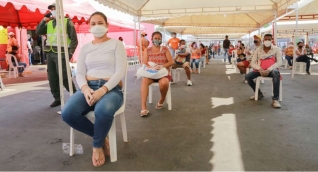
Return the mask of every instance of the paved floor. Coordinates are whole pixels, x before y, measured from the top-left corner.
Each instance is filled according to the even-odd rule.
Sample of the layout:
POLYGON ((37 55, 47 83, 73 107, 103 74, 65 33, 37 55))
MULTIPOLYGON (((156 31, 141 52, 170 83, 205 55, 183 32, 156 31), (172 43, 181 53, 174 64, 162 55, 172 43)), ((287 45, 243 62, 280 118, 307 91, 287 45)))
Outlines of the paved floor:
MULTIPOLYGON (((128 79, 129 83, 128 87, 126 115, 129 143, 123 143, 119 121, 117 127, 118 161, 114 163, 108 162, 100 168, 94 168, 91 163, 91 145, 92 139, 80 133, 76 133, 76 144, 82 144, 85 153, 71 157, 63 153, 62 144, 69 142, 69 127, 64 123, 56 112, 60 107, 50 109, 49 105, 53 100, 49 90, 47 80, 29 83, 7 84, 7 90, 0 93, 0 170, 27 170, 31 171, 40 170, 101 170, 128 171, 185 170, 189 171, 234 170, 272 171, 299 170, 318 170, 318 138, 316 133, 318 129, 317 102, 318 91, 317 66, 313 66, 313 75, 295 75, 295 81, 291 81, 290 70, 282 69, 283 79, 283 100, 281 109, 274 109, 270 106, 271 102, 271 84, 268 80, 260 86, 265 94, 265 99, 256 102, 248 99, 253 93, 246 83, 242 83, 243 76, 235 73, 231 65, 225 65, 219 60, 213 60, 200 73, 192 76, 194 85, 190 87, 186 86, 186 78, 184 73, 181 74, 181 81, 172 85, 172 95, 173 109, 169 112, 166 107, 161 110, 156 110, 153 103, 149 105, 151 115, 146 118, 140 118, 140 80, 135 83, 134 68, 130 67, 128 79)), ((156 101, 159 97, 158 91, 154 96, 156 101)))

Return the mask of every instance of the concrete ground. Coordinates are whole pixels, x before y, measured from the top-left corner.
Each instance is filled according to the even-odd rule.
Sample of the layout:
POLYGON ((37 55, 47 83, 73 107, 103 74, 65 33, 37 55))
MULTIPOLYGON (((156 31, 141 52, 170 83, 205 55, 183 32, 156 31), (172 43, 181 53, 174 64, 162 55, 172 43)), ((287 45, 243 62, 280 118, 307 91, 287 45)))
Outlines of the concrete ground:
POLYGON ((182 171, 259 171, 318 170, 318 139, 317 135, 318 125, 318 93, 317 66, 313 66, 312 75, 296 75, 295 80, 291 80, 291 70, 282 69, 283 81, 283 100, 281 109, 272 109, 271 104, 271 83, 267 80, 261 87, 266 97, 259 101, 248 100, 253 93, 251 88, 243 82, 243 76, 235 73, 231 65, 226 65, 220 60, 211 60, 210 64, 198 74, 192 74, 193 87, 187 87, 185 74, 181 72, 181 81, 172 85, 172 111, 167 110, 167 105, 161 110, 155 110, 155 104, 159 98, 159 90, 154 95, 154 103, 149 105, 150 115, 145 118, 140 118, 140 80, 135 83, 134 67, 130 67, 128 79, 128 85, 126 115, 129 143, 123 143, 119 119, 116 120, 117 128, 118 162, 111 163, 108 158, 104 166, 97 168, 93 167, 91 161, 91 138, 77 132, 75 143, 83 145, 84 153, 71 157, 63 152, 62 143, 69 143, 69 128, 56 113, 61 107, 51 108, 49 106, 53 99, 49 89, 45 71, 34 72, 26 80, 38 82, 20 82, 15 85, 13 79, 3 79, 7 89, 0 94, 0 171, 16 170, 41 171, 47 170, 80 171, 86 170, 93 171, 107 170, 116 171, 182 171))

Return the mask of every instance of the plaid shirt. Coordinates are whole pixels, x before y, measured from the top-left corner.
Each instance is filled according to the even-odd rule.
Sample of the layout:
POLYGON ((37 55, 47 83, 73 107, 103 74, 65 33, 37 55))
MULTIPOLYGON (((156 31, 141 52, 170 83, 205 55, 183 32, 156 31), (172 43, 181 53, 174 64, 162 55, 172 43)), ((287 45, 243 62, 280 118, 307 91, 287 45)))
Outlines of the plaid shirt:
POLYGON ((258 47, 255 51, 252 58, 251 65, 252 68, 257 70, 261 69, 260 64, 260 59, 264 59, 270 56, 275 56, 276 58, 276 63, 275 63, 266 70, 272 71, 274 69, 279 68, 282 64, 282 52, 280 48, 276 46, 272 45, 271 44, 271 49, 266 53, 265 53, 263 48, 264 46, 265 45, 258 47))

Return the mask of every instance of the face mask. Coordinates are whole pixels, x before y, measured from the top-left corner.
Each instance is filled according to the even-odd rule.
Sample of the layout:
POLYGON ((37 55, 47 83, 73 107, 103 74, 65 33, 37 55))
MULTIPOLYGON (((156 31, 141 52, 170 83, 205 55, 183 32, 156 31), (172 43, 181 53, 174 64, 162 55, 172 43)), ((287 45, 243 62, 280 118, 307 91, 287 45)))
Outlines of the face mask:
POLYGON ((193 48, 197 48, 197 45, 193 45, 193 48))
POLYGON ((180 46, 182 49, 186 47, 186 45, 182 45, 180 46))
POLYGON ((293 45, 291 44, 289 44, 288 47, 293 47, 293 45))
POLYGON ((162 42, 162 40, 153 40, 152 43, 156 46, 160 46, 162 42))
POLYGON ((108 30, 108 28, 102 25, 96 25, 92 27, 91 27, 89 31, 96 37, 101 37, 105 35, 105 34, 108 30))
POLYGON ((52 16, 55 18, 56 18, 56 10, 52 10, 54 11, 51 11, 52 16))
POLYGON ((270 42, 272 41, 264 41, 264 45, 267 47, 270 47, 272 43, 270 42))
POLYGON ((299 46, 299 48, 303 48, 303 46, 299 46))
POLYGON ((257 43, 259 42, 256 40, 254 40, 255 45, 257 43))

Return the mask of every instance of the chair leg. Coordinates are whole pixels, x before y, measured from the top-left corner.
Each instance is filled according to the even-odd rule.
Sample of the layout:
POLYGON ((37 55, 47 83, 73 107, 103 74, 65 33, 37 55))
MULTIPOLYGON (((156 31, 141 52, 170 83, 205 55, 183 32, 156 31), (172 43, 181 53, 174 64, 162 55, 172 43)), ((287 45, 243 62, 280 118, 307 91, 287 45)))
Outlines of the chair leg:
POLYGON ((255 93, 255 99, 257 102, 258 98, 258 94, 260 86, 260 80, 262 80, 258 77, 256 80, 256 84, 255 93))
POLYGON ((149 96, 149 103, 152 103, 152 97, 153 89, 151 85, 147 88, 149 88, 148 92, 149 96))
POLYGON ((121 115, 120 113, 121 127, 122 125, 123 138, 124 142, 128 142, 127 131, 126 122, 125 118, 125 114, 123 112, 121 115))
POLYGON ((176 76, 177 69, 174 69, 170 71, 173 73, 173 77, 175 80, 176 76))
POLYGON ((74 144, 75 136, 74 129, 72 128, 70 128, 70 150, 69 155, 72 156, 73 156, 75 152, 74 147, 75 147, 74 144))
POLYGON ((280 80, 280 87, 279 100, 282 101, 282 90, 283 92, 282 87, 282 80, 280 80))
POLYGON ((114 119, 108 135, 109 135, 110 152, 110 158, 111 162, 116 162, 117 160, 117 151, 116 136, 116 128, 115 119, 114 119))
POLYGON ((166 98, 167 99, 168 109, 168 110, 172 110, 172 106, 171 95, 171 87, 169 82, 169 86, 166 98))

